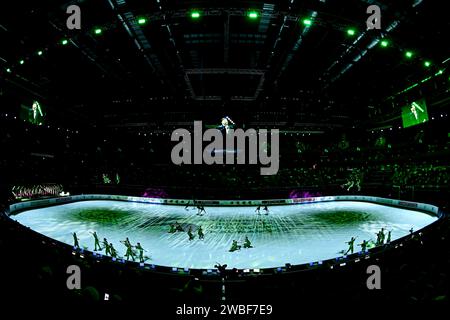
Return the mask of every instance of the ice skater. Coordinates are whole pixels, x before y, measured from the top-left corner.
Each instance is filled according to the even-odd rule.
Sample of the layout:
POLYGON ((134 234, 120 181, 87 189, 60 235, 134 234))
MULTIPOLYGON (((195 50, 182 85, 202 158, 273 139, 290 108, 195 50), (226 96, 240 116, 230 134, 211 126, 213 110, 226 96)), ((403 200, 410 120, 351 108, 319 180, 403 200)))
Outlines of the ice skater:
POLYGON ((112 243, 110 243, 109 246, 111 253, 111 257, 116 258, 118 257, 117 252, 117 251, 114 247, 112 243))
POLYGON ((100 244, 97 233, 95 232, 97 231, 91 232, 92 236, 93 234, 94 240, 94 251, 97 251, 102 249, 100 245, 100 244), (97 248, 98 246, 98 250, 97 248))
POLYGON ((203 239, 202 240, 204 239, 204 235, 202 227, 200 226, 198 230, 198 235, 199 239, 203 239))
POLYGON ((175 229, 178 233, 178 231, 182 232, 184 231, 181 225, 176 221, 175 224, 175 229))
POLYGON ((111 255, 111 248, 106 238, 104 238, 103 241, 103 246, 105 250, 105 255, 111 255))
POLYGON ((202 212, 206 213, 205 209, 203 205, 200 205, 198 206, 197 207, 198 210, 197 215, 203 215, 202 212))
POLYGON ((361 250, 362 252, 366 252, 367 251, 368 241, 364 240, 363 241, 361 244, 358 245, 361 246, 361 250))
POLYGON ((125 256, 128 261, 131 256, 133 262, 134 260, 135 262, 135 254, 132 249, 133 247, 130 242, 128 238, 128 236, 125 241, 121 241, 126 247, 127 248, 125 256))
POLYGON ((344 254, 346 255, 350 252, 352 255, 354 251, 354 243, 356 239, 355 237, 352 237, 350 241, 345 243, 349 244, 349 247, 346 253, 344 254))
POLYGON ((241 247, 236 240, 233 240, 231 248, 230 248, 229 252, 233 252, 241 249, 241 247))
POLYGON ((243 246, 243 248, 252 248, 252 245, 249 239, 248 240, 248 236, 246 236, 245 239, 243 246))
POLYGON ((136 246, 136 248, 139 252, 139 259, 141 263, 144 263, 145 262, 144 255, 144 251, 148 251, 144 249, 143 248, 139 242, 138 242, 136 246))
POLYGON ((382 228, 377 234, 376 232, 377 238, 376 245, 379 246, 384 244, 384 240, 385 236, 384 233, 384 229, 382 228))
POLYGON ((195 237, 192 232, 192 227, 190 226, 188 231, 189 241, 195 240, 194 239, 195 237))
POLYGON ((268 215, 269 214, 269 210, 267 206, 268 205, 264 206, 263 210, 265 211, 265 215, 268 215))
POLYGON ((388 233, 386 242, 388 245, 391 241, 391 230, 389 230, 388 233))
POLYGON ((76 236, 78 235, 74 232, 72 235, 73 237, 74 243, 73 247, 78 249, 80 248, 79 245, 79 240, 78 242, 79 238, 76 236))
POLYGON ((255 213, 256 211, 258 215, 262 214, 260 212, 260 206, 259 204, 255 211, 255 213))
POLYGON ((176 225, 172 224, 171 223, 169 233, 175 233, 177 231, 175 226, 176 225))

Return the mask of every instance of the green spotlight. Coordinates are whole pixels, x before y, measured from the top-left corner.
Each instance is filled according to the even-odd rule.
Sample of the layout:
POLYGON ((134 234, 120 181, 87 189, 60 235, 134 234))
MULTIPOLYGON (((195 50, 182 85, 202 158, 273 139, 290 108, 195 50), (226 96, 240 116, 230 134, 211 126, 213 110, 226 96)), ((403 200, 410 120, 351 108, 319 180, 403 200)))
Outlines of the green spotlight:
POLYGON ((248 13, 248 17, 251 19, 257 19, 259 17, 259 13, 255 11, 249 11, 248 13))
POLYGON ((44 51, 41 50, 37 51, 37 55, 40 56, 44 55, 43 54, 43 52, 44 51))
POLYGON ((428 68, 429 67, 433 64, 429 61, 425 61, 424 64, 424 66, 428 68))
POLYGON ((312 20, 308 18, 304 19, 302 20, 304 21, 302 21, 305 26, 311 26, 312 24, 312 20))
POLYGON ((145 25, 147 23, 147 19, 143 17, 142 17, 137 20, 137 21, 139 25, 145 25))
POLYGON ((19 62, 22 66, 25 62, 24 60, 20 60, 19 62))
POLYGON ((414 55, 415 54, 411 51, 406 51, 405 56, 407 57, 405 58, 411 59, 414 55))
POLYGON ((103 31, 101 28, 96 28, 94 31, 95 35, 101 35, 103 31))
POLYGON ((67 39, 63 39, 61 42, 62 45, 67 45, 68 44, 68 40, 67 39))
POLYGON ((191 18, 194 19, 199 19, 201 15, 199 11, 192 11, 191 14, 191 18))
POLYGON ((9 68, 7 68, 6 71, 7 73, 11 73, 13 71, 9 68))
POLYGON ((389 41, 387 40, 382 40, 380 43, 381 46, 385 48, 389 46, 389 41))
POLYGON ((347 35, 352 36, 354 36, 356 34, 356 30, 351 28, 347 30, 347 35))

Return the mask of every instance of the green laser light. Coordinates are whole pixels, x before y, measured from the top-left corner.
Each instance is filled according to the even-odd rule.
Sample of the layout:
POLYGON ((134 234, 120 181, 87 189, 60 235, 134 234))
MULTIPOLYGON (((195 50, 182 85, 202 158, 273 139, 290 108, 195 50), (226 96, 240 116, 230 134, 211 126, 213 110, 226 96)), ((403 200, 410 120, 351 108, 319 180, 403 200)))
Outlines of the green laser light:
POLYGON ((248 14, 248 17, 251 19, 257 19, 259 16, 258 12, 254 11, 250 11, 248 14))

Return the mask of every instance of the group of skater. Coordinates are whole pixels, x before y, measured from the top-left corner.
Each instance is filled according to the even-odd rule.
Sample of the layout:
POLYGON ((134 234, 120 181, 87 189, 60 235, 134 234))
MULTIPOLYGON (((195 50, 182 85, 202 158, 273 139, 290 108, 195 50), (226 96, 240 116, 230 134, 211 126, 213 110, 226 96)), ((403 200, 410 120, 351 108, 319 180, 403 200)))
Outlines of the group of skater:
POLYGON ((240 246, 236 240, 233 240, 232 245, 229 251, 230 252, 238 251, 239 250, 243 247, 244 248, 253 248, 253 247, 248 237, 249 236, 246 236, 243 244, 241 245, 240 246))
MULTIPOLYGON (((170 228, 169 233, 184 232, 185 232, 185 229, 176 221, 175 223, 170 225, 170 228)), ((195 237, 193 233, 192 226, 189 226, 188 230, 187 228, 187 234, 189 238, 189 241, 191 241, 195 239, 195 237)), ((205 235, 204 234, 203 229, 200 225, 199 228, 197 230, 197 234, 199 238, 199 239, 203 240, 205 235)))
MULTIPOLYGON (((132 259, 132 261, 136 261, 136 257, 138 256, 139 262, 143 263, 150 258, 148 256, 144 256, 144 251, 147 252, 138 241, 134 247, 127 236, 126 240, 120 242, 124 244, 126 248, 125 258, 128 260, 132 259), (137 249, 137 254, 136 252, 133 248, 137 249)), ((102 240, 103 248, 100 241, 96 231, 90 233, 94 236, 94 251, 101 251, 105 250, 105 255, 110 256, 113 258, 120 258, 117 251, 112 243, 105 238, 102 240)), ((74 243, 74 248, 79 249, 80 247, 79 242, 79 238, 75 232, 72 234, 74 243)))
MULTIPOLYGON (((377 238, 376 241, 371 240, 367 241, 368 240, 363 240, 362 243, 361 243, 357 245, 361 247, 361 252, 365 252, 370 248, 378 246, 381 246, 385 244, 389 244, 391 241, 391 230, 388 230, 386 235, 386 230, 382 227, 380 231, 376 233, 377 238)), ((343 254, 346 255, 349 253, 352 254, 354 253, 354 245, 356 238, 357 237, 353 237, 349 240, 351 241, 346 242, 349 246, 347 251, 343 254)), ((409 231, 412 236, 413 233, 413 229, 412 227, 409 231)), ((345 250, 341 251, 344 252, 345 250)))

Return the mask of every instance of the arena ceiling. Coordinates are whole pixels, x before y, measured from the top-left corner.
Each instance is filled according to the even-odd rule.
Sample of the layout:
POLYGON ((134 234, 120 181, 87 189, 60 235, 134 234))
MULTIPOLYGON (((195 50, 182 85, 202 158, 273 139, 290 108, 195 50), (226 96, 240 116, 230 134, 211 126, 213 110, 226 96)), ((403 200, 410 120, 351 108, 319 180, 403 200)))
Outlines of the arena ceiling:
POLYGON ((69 111, 83 118, 96 119, 123 114, 151 112, 157 109, 187 111, 200 107, 212 109, 216 106, 225 104, 237 108, 243 104, 250 110, 260 110, 267 99, 305 99, 306 94, 312 99, 340 101, 336 106, 325 103, 312 104, 311 113, 333 112, 337 115, 365 114, 367 105, 380 103, 388 96, 435 72, 449 56, 449 22, 445 8, 431 0, 399 0, 393 1, 351 0, 215 1, 133 0, 97 0, 55 1, 3 1, 0 7, 0 75, 3 87, 39 97, 63 112, 69 111), (366 30, 367 7, 374 3, 382 8, 382 30, 366 30), (81 30, 67 30, 67 6, 77 4, 81 9, 81 30), (412 60, 405 57, 406 51, 414 52, 412 60), (380 44, 383 39, 389 42, 385 48, 380 44), (430 61, 432 66, 424 67, 425 61, 430 61))

